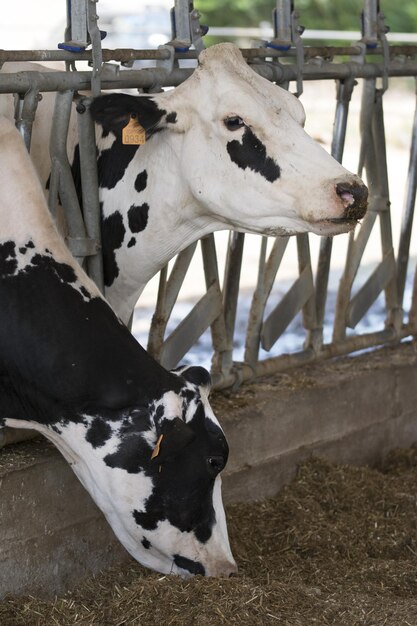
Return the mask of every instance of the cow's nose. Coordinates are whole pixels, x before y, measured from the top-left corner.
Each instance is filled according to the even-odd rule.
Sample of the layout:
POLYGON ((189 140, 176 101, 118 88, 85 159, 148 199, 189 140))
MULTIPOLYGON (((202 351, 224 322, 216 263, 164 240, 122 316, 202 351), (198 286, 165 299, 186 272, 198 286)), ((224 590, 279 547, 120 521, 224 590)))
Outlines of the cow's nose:
POLYGON ((235 562, 229 562, 229 561, 220 566, 218 576, 225 578, 230 577, 236 576, 238 572, 238 568, 235 562))
POLYGON ((344 219, 351 220, 357 220, 363 218, 367 209, 368 189, 363 183, 347 183, 343 182, 336 185, 336 192, 342 200, 345 208, 344 219))

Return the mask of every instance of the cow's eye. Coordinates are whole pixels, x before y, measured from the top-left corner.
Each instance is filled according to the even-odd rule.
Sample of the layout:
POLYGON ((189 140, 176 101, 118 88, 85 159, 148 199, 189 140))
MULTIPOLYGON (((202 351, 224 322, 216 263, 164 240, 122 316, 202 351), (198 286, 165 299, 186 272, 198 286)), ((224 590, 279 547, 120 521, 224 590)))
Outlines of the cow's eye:
POLYGON ((238 116, 229 116, 231 117, 227 117, 223 120, 225 125, 228 130, 233 131, 237 130, 245 126, 245 124, 242 118, 238 116))
POLYGON ((217 456, 213 456, 207 457, 207 464, 210 474, 214 475, 214 476, 218 474, 224 468, 225 464, 225 458, 221 455, 215 455, 217 456))

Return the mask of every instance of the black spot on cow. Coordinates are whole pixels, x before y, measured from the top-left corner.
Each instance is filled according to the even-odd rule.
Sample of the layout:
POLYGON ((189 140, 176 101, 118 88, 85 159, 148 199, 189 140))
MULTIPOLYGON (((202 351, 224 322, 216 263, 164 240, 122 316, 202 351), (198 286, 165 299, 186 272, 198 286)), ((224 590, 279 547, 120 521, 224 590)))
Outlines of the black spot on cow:
POLYGON ((153 510, 150 512, 142 512, 135 510, 132 513, 136 523, 143 529, 151 531, 156 529, 159 521, 166 519, 162 511, 153 510))
POLYGON ((144 230, 146 227, 148 220, 149 205, 147 203, 143 203, 143 204, 139 206, 133 204, 128 211, 128 219, 129 227, 132 233, 137 233, 144 230))
POLYGON ((141 542, 144 548, 146 549, 150 549, 151 545, 151 542, 144 537, 143 537, 141 542))
POLYGON ((180 568, 189 572, 194 575, 200 575, 205 576, 205 569, 203 565, 199 562, 191 560, 185 557, 178 555, 174 555, 174 561, 175 565, 180 568))
POLYGON ((15 252, 16 244, 12 241, 8 241, 0 245, 0 275, 5 276, 14 274, 18 266, 18 262, 16 258, 16 250, 15 252))
POLYGON ((175 112, 170 112, 166 117, 166 122, 169 123, 176 123, 177 119, 177 113, 175 112))
POLYGON ((27 248, 25 247, 21 247, 20 246, 19 251, 22 254, 26 254, 27 250, 27 248))
POLYGON ((90 108, 90 112, 94 120, 102 126, 105 133, 114 133, 115 139, 110 148, 102 150, 98 159, 98 168, 99 186, 102 188, 113 189, 122 178, 128 166, 138 150, 139 145, 122 144, 122 130, 133 116, 145 130, 147 139, 154 133, 162 129, 157 126, 167 111, 159 108, 156 102, 149 96, 136 97, 125 94, 108 94, 94 99, 90 108))
POLYGON ((27 248, 33 248, 31 249, 35 248, 35 245, 33 241, 31 240, 30 239, 26 245, 27 248))
POLYGON ((148 171, 144 170, 138 174, 136 178, 134 186, 135 186, 135 190, 139 193, 145 190, 145 189, 147 185, 147 172, 148 171))
POLYGON ((99 188, 113 189, 123 177, 127 168, 134 157, 139 147, 138 145, 123 145, 121 139, 116 137, 110 148, 101 151, 99 155, 97 163, 99 188))
MULTIPOLYGON (((119 274, 119 269, 116 260, 115 250, 121 247, 126 231, 123 222, 123 218, 120 212, 116 211, 109 216, 102 219, 101 226, 101 232, 103 251, 103 265, 104 281, 106 286, 110 286, 119 274)), ((102 211, 102 202, 100 208, 102 211)))
POLYGON ((59 263, 54 260, 51 266, 50 262, 50 258, 44 255, 40 254, 36 254, 32 259, 32 265, 45 269, 49 271, 53 271, 59 279, 66 283, 72 283, 76 282, 77 278, 75 273, 74 268, 64 263, 59 263))
POLYGON ((136 238, 134 237, 132 237, 129 241, 127 245, 128 248, 133 247, 136 243, 136 238))
POLYGON ((110 426, 107 422, 100 418, 96 416, 93 420, 86 434, 86 440, 95 448, 103 446, 108 440, 112 434, 112 430, 110 426))
MULTIPOLYGON (((103 299, 93 298, 86 300, 75 285, 66 281, 73 277, 74 269, 45 255, 35 255, 33 264, 28 265, 21 271, 14 272, 6 260, 15 245, 11 242, 0 246, 0 264, 6 265, 7 272, 0 275, 0 392, 2 413, 11 419, 34 420, 41 424, 64 426, 67 422, 84 423, 84 415, 119 421, 129 407, 147 406, 153 398, 159 397, 166 389, 181 390, 181 381, 158 365, 137 342, 103 299), (25 306, 21 306, 23 293, 25 306)), ((128 428, 141 430, 138 412, 134 411, 123 431, 127 433, 128 428)), ((109 429, 96 423, 89 436, 103 439, 109 429)), ((149 429, 149 422, 145 420, 143 428, 149 429)), ((149 457, 149 446, 143 443, 149 457)))
POLYGON ((161 129, 158 125, 166 113, 166 110, 160 108, 152 96, 131 96, 127 94, 120 94, 114 93, 101 96, 94 99, 90 108, 90 112, 94 120, 102 126, 105 131, 111 131, 117 137, 121 137, 121 131, 133 116, 145 130, 148 139, 154 133, 161 129))
POLYGON ((182 396, 185 402, 189 403, 194 400, 196 399, 196 395, 194 391, 190 389, 186 388, 184 388, 181 392, 181 396, 182 396))
POLYGON ((164 435, 160 445, 160 450, 157 456, 149 462, 146 473, 152 477, 154 484, 153 492, 146 501, 145 510, 134 510, 132 514, 137 524, 146 530, 154 530, 160 521, 166 520, 182 532, 193 532, 200 542, 206 543, 211 536, 215 515, 212 499, 215 474, 209 468, 207 459, 211 457, 219 457, 227 461, 228 447, 221 429, 206 419, 203 407, 200 402, 193 418, 187 425, 180 420, 164 420, 160 429, 157 425, 157 431, 164 435), (164 452, 164 446, 170 446, 171 435, 180 439, 181 429, 175 428, 181 422, 186 431, 191 432, 193 436, 184 447, 180 446, 177 454, 173 451, 164 452), (179 502, 183 503, 181 507, 177 507, 179 502), (167 425, 169 430, 164 430, 167 425), (197 492, 199 497, 195 498, 197 492))
POLYGON ((273 182, 280 177, 280 169, 275 160, 267 156, 265 146, 255 134, 250 129, 246 127, 242 139, 242 144, 237 140, 230 141, 227 145, 227 150, 231 160, 244 170, 248 168, 262 175, 268 182, 273 182))
POLYGON ((83 286, 81 286, 80 289, 80 291, 84 297, 89 299, 91 296, 90 292, 83 286))
POLYGON ((119 442, 117 449, 114 453, 109 454, 104 457, 104 462, 110 467, 122 469, 129 473, 136 473, 143 471, 148 474, 146 469, 151 457, 152 451, 151 447, 144 438, 143 434, 151 429, 151 423, 149 411, 146 407, 136 407, 134 411, 124 420, 117 434, 119 442))

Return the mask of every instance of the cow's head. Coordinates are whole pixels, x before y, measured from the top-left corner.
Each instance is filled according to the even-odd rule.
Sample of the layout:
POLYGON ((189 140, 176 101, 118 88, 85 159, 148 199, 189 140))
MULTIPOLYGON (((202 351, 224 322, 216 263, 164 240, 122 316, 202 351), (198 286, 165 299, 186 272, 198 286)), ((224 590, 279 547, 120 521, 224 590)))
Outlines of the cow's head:
MULTIPOLYGON (((102 417, 85 417, 87 429, 83 441, 83 448, 75 459, 69 458, 73 468, 105 514, 119 540, 134 557, 145 566, 167 574, 219 576, 228 576, 238 571, 230 549, 221 492, 221 472, 227 463, 228 447, 224 434, 209 405, 208 396, 210 377, 207 371, 199 367, 179 369, 172 378, 178 388, 166 392, 146 406, 133 408, 125 413, 121 420, 111 421, 102 417)), ((80 441, 79 425, 66 424, 56 442, 62 450, 62 438, 80 441)))
POLYGON ((238 48, 231 44, 218 44, 201 53, 198 67, 190 78, 174 90, 157 95, 136 97, 119 94, 106 95, 94 101, 91 109, 94 119, 103 125, 106 133, 112 130, 117 136, 132 116, 144 127, 155 148, 160 146, 167 163, 159 162, 159 167, 174 171, 186 187, 180 193, 190 196, 201 220, 216 220, 215 228, 230 227, 240 230, 273 235, 310 231, 320 234, 330 235, 348 231, 365 215, 367 203, 367 189, 359 178, 346 170, 303 130, 305 115, 301 103, 291 94, 256 74, 245 62, 238 48), (172 161, 177 160, 178 168, 173 168, 172 161))

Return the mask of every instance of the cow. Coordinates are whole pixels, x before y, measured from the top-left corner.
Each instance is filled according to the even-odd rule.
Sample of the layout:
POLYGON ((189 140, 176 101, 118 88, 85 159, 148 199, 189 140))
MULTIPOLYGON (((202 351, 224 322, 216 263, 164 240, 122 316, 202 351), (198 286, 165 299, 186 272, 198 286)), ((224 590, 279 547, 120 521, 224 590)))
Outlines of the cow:
POLYGON ((221 493, 221 475, 228 458, 228 442, 208 402, 210 375, 202 367, 184 367, 174 372, 167 372, 139 345, 71 255, 57 231, 48 212, 42 187, 19 133, 7 118, 0 118, 0 426, 36 429, 55 444, 106 517, 119 540, 133 557, 145 566, 166 574, 228 576, 236 572, 236 564, 231 553, 221 493))
MULTIPOLYGON (((367 203, 367 189, 359 178, 346 170, 303 130, 305 116, 302 104, 291 94, 260 76, 248 66, 238 48, 229 42, 212 46, 200 54, 198 67, 186 81, 173 90, 155 94, 134 96, 117 93, 100 96, 92 102, 91 113, 97 125, 98 168, 106 297, 123 321, 127 322, 138 298, 148 280, 177 253, 196 240, 216 230, 229 229, 266 235, 284 235, 307 232, 323 235, 333 235, 351 230, 365 214, 367 203), (144 130, 145 144, 123 144, 122 131, 130 123, 144 130)), ((78 147, 72 144, 69 148, 76 180, 80 179, 78 147)), ((43 114, 40 102, 39 123, 42 129, 50 123, 51 113, 43 114)), ((42 178, 44 183, 47 175, 42 158, 35 155, 35 162, 43 166, 42 178)), ((42 146, 34 126, 34 145, 42 146)), ((9 72, 14 67, 6 63, 9 72)))

